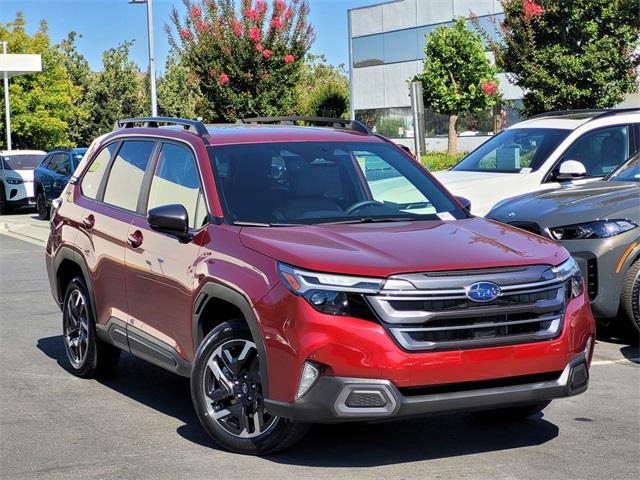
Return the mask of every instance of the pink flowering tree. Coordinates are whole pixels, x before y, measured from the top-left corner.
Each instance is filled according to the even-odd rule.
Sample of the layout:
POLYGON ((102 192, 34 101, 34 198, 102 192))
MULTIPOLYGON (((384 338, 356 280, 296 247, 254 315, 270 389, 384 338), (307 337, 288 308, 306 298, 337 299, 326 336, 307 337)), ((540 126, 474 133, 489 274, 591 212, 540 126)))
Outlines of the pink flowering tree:
POLYGON ((457 123, 460 116, 464 114, 474 115, 487 111, 500 101, 500 96, 495 68, 486 56, 480 35, 468 28, 466 19, 457 19, 452 26, 442 26, 437 28, 427 36, 423 72, 416 78, 422 81, 425 107, 430 108, 436 113, 447 115, 449 119, 448 138, 448 154, 457 155, 457 123))
POLYGON ((499 34, 497 41, 489 42, 501 68, 508 73, 513 82, 524 90, 522 115, 531 115, 550 110, 601 108, 612 107, 621 102, 625 95, 638 90, 638 67, 640 63, 640 20, 638 0, 501 0, 505 18, 496 28, 499 34))
POLYGON ((314 30, 308 22, 309 8, 306 0, 274 0, 268 4, 265 0, 183 0, 187 13, 181 16, 175 7, 171 14, 172 27, 167 26, 171 44, 179 53, 182 64, 189 69, 189 82, 198 90, 201 104, 197 108, 198 114, 208 121, 234 121, 243 117, 293 114, 297 100, 297 87, 302 75, 304 58, 314 39, 314 30))

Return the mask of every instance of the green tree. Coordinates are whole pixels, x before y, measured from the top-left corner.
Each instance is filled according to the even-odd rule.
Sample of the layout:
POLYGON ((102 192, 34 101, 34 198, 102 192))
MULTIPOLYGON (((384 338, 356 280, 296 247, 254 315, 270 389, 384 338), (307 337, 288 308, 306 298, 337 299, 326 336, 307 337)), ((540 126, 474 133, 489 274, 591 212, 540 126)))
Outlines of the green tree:
POLYGON ((62 64, 66 70, 72 83, 79 91, 79 97, 76 103, 77 108, 74 116, 69 121, 69 137, 74 144, 83 146, 89 145, 92 140, 91 135, 91 128, 88 121, 91 107, 89 95, 90 86, 94 77, 87 60, 78 50, 76 44, 77 33, 72 31, 62 40, 58 46, 61 56, 62 64))
POLYGON ((158 107, 160 115, 187 118, 196 118, 196 107, 199 100, 199 95, 189 80, 189 69, 181 64, 177 52, 173 51, 168 56, 163 76, 158 79, 157 93, 158 107))
MULTIPOLYGON (((77 116, 81 115, 81 109, 76 105, 81 94, 79 89, 73 84, 64 65, 61 53, 50 44, 46 22, 42 21, 34 36, 26 34, 24 17, 19 12, 13 21, 6 24, 0 24, 0 40, 7 40, 9 53, 26 54, 40 54, 42 61, 42 72, 12 78, 10 82, 12 133, 13 148, 20 149, 34 148, 47 150, 57 145, 72 145, 73 141, 69 134, 69 126, 77 116)), ((0 146, 6 147, 5 141, 6 137, 4 121, 0 124, 0 146)), ((4 88, 0 86, 0 95, 4 96, 4 88)))
POLYGON ((92 129, 90 137, 93 138, 112 130, 115 122, 120 118, 144 115, 148 111, 146 98, 144 98, 144 75, 140 73, 136 64, 129 59, 129 52, 132 42, 126 41, 116 47, 103 52, 103 69, 95 78, 89 92, 91 108, 90 115, 90 122, 92 129))
POLYGON ((638 90, 637 68, 640 63, 638 48, 640 40, 640 13, 638 0, 537 0, 502 0, 505 16, 502 26, 502 42, 493 45, 497 60, 504 70, 510 72, 516 84, 526 92, 523 98, 523 114, 530 115, 551 110, 612 107, 621 102, 626 94, 638 90))
POLYGON ((495 68, 486 56, 480 35, 469 30, 465 19, 457 19, 451 27, 443 26, 437 28, 427 37, 423 72, 416 78, 422 81, 425 106, 429 107, 436 113, 449 116, 448 137, 448 153, 454 156, 457 152, 457 141, 456 124, 460 114, 475 114, 486 110, 499 102, 498 81, 495 74, 495 68))
POLYGON ((207 121, 219 120, 234 121, 238 118, 259 115, 277 115, 294 113, 297 103, 297 86, 301 78, 305 55, 313 39, 313 30, 307 21, 309 10, 306 0, 274 0, 270 9, 265 0, 243 0, 238 8, 234 0, 183 0, 187 11, 183 19, 174 8, 171 18, 177 33, 176 38, 170 27, 166 27, 172 46, 178 50, 183 65, 189 69, 189 77, 202 96, 198 113, 207 121))
POLYGON ((297 112, 302 115, 331 117, 336 118, 349 116, 349 82, 344 65, 335 66, 328 64, 324 55, 307 54, 306 60, 301 81, 297 87, 299 102, 297 112))

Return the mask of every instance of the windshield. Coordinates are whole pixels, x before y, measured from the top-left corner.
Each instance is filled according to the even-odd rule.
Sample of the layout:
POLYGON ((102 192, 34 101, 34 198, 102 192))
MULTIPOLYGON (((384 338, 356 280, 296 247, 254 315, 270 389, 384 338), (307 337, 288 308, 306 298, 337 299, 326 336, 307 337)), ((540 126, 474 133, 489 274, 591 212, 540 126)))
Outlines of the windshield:
POLYGON ((546 161, 549 156, 568 135, 572 131, 561 129, 522 128, 515 128, 504 131, 493 137, 467 156, 453 168, 453 170, 466 171, 495 172, 517 173, 525 171, 535 171, 546 161))
POLYGON ((34 170, 45 156, 45 154, 18 154, 16 155, 10 155, 2 156, 2 160, 3 168, 7 170, 34 170))
POLYGON ((235 224, 278 225, 420 220, 457 219, 466 218, 467 214, 450 195, 416 164, 392 146, 385 144, 334 142, 296 142, 221 146, 208 148, 226 216, 235 224))
POLYGON ((634 156, 618 169, 611 174, 606 180, 615 181, 631 181, 640 182, 640 152, 634 156))

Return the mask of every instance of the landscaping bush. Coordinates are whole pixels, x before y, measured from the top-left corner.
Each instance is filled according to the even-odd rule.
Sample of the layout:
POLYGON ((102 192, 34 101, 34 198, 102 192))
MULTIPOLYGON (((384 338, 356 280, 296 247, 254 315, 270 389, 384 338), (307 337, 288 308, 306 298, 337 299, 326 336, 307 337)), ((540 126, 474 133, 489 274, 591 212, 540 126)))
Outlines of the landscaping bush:
POLYGON ((423 155, 421 160, 428 170, 433 171, 445 170, 449 169, 455 165, 468 153, 462 152, 455 155, 449 155, 448 153, 434 152, 429 152, 423 155))

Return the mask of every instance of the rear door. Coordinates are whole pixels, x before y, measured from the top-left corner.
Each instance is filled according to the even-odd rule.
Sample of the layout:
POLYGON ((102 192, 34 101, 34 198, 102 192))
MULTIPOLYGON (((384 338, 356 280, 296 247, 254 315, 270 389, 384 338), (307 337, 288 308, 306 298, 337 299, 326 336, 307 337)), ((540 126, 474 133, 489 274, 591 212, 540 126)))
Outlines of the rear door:
POLYGON ((76 243, 87 263, 89 269, 94 290, 98 324, 105 325, 113 318, 125 323, 128 318, 128 310, 125 286, 124 260, 126 240, 130 224, 138 214, 136 210, 146 168, 151 158, 157 142, 147 139, 129 139, 111 143, 100 151, 81 181, 81 197, 78 202, 84 207, 84 211, 76 243))
POLYGON ((157 353, 169 349, 169 355, 176 353, 189 360, 193 355, 191 330, 192 308, 195 291, 195 264, 200 250, 199 241, 181 242, 175 236, 154 231, 149 226, 145 216, 149 209, 165 205, 182 204, 188 212, 191 233, 195 235, 205 227, 208 215, 201 179, 193 150, 185 143, 164 141, 161 145, 157 161, 150 179, 147 198, 142 197, 140 206, 145 215, 135 217, 130 227, 129 238, 125 255, 127 292, 130 312, 129 342, 133 352, 135 343, 151 338, 155 346, 156 358, 149 358, 150 349, 142 349, 142 356, 153 362, 164 364, 173 361, 170 357, 157 353))

